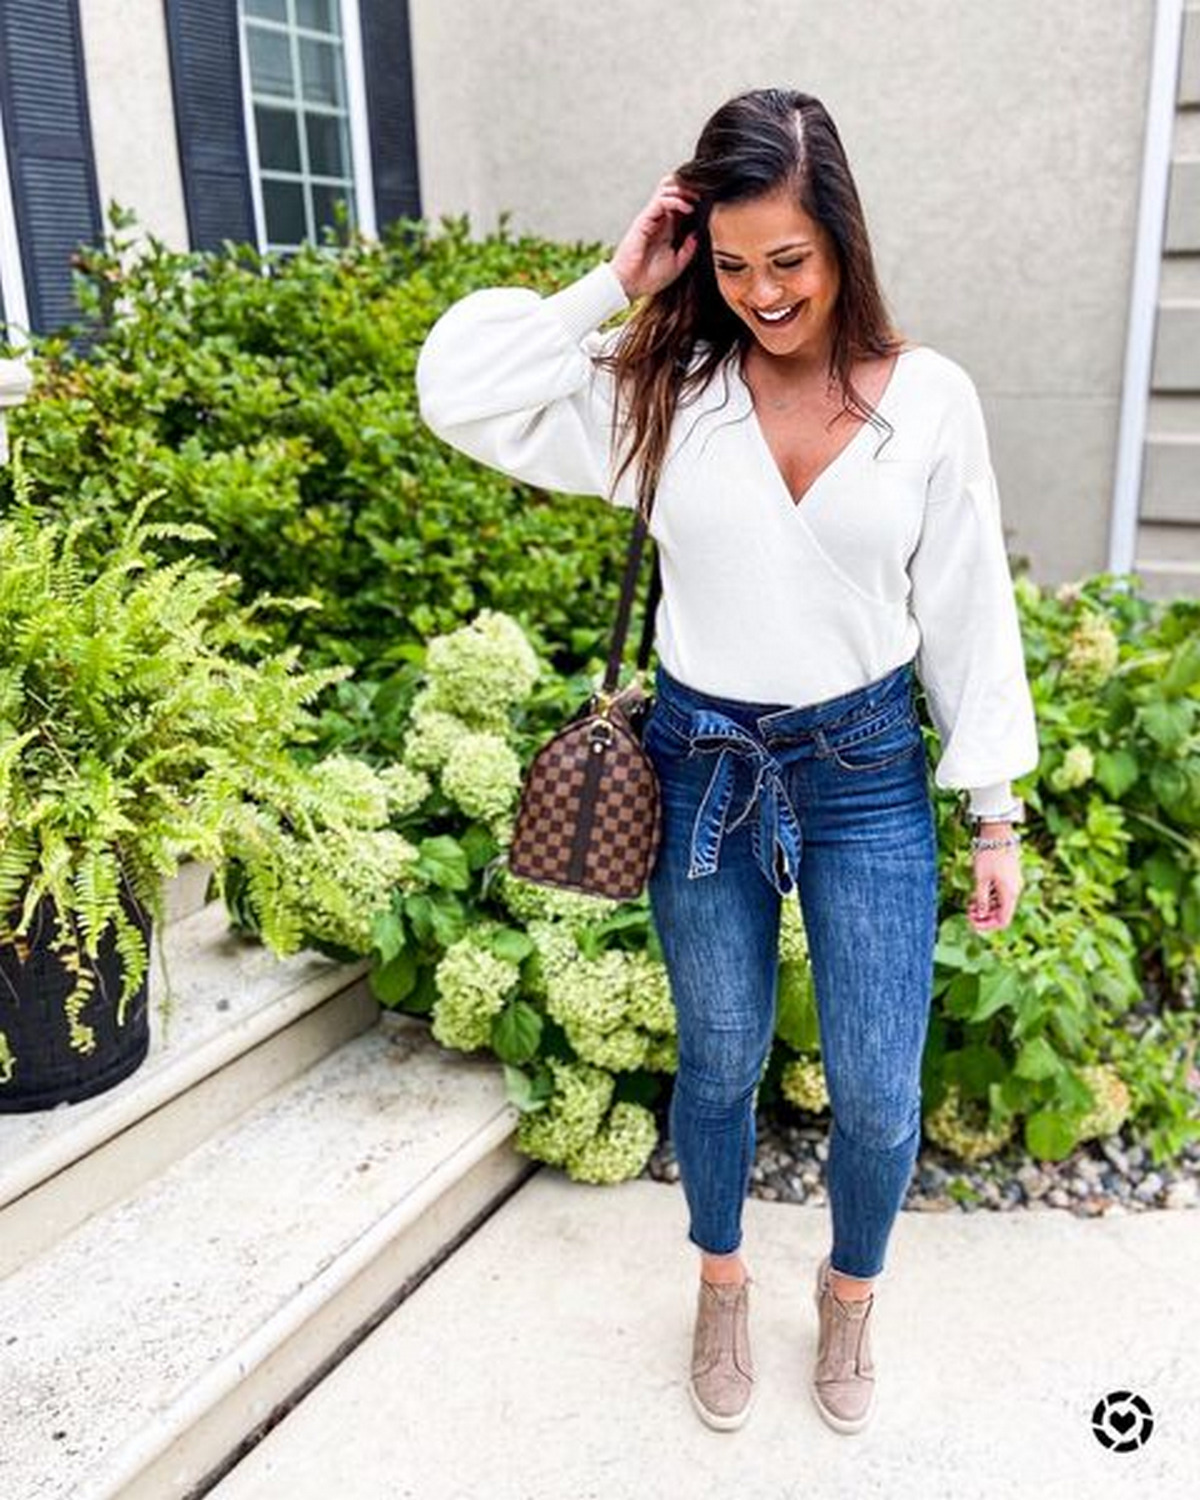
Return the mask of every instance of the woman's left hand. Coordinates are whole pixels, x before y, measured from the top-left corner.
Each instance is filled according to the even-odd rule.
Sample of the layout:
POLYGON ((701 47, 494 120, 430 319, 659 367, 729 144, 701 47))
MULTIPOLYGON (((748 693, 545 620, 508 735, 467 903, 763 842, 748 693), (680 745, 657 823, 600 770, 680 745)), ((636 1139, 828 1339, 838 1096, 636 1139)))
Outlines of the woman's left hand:
MULTIPOLYGON (((1003 929, 1010 924, 1023 883, 1020 866, 1020 844, 1000 848, 979 850, 973 854, 974 891, 967 905, 967 918, 976 931, 983 932, 1003 929)), ((986 837, 1001 836, 1012 831, 1008 824, 984 824, 979 831, 986 837)))

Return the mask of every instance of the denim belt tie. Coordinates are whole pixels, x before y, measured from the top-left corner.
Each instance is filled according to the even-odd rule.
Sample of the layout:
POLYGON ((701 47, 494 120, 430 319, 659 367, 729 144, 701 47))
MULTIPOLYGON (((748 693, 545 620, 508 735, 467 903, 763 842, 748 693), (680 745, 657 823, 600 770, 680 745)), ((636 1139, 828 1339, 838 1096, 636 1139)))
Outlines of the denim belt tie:
POLYGON ((737 828, 758 805, 758 818, 751 828, 753 854, 767 881, 784 897, 795 889, 803 836, 783 785, 781 765, 749 731, 717 710, 694 708, 689 715, 690 750, 721 752, 696 814, 692 834, 688 878, 700 877, 717 871, 719 849, 724 833, 737 828), (734 789, 737 760, 745 760, 755 779, 750 794, 738 817, 726 827, 725 820, 734 789))

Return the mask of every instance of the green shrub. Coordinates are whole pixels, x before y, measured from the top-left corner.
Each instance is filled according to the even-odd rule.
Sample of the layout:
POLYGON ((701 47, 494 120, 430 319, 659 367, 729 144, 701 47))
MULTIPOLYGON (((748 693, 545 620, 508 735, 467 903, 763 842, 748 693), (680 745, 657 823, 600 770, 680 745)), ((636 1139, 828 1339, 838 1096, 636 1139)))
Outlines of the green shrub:
POLYGON ((321 609, 278 623, 278 646, 298 644, 313 665, 350 664, 358 680, 326 695, 332 734, 374 740, 400 726, 373 701, 390 675, 389 697, 402 701, 425 637, 446 633, 488 606, 512 615, 561 671, 575 670, 607 640, 630 523, 629 515, 594 497, 553 497, 472 463, 434 438, 419 418, 413 375, 420 346, 435 317, 456 298, 487 284, 524 284, 545 293, 601 260, 606 247, 511 236, 503 215, 494 234, 471 241, 466 219, 443 219, 440 234, 421 222, 399 223, 381 244, 355 239, 341 249, 309 246, 288 257, 263 257, 246 245, 206 254, 175 253, 151 237, 135 256, 129 237, 130 216, 113 209, 113 229, 102 249, 81 252, 77 284, 89 339, 80 347, 59 336, 36 345, 33 397, 11 420, 24 445, 36 504, 46 513, 93 516, 90 542, 99 558, 136 495, 160 488, 162 518, 202 522, 214 532, 211 560, 240 574, 247 597, 286 590, 313 598, 321 609))

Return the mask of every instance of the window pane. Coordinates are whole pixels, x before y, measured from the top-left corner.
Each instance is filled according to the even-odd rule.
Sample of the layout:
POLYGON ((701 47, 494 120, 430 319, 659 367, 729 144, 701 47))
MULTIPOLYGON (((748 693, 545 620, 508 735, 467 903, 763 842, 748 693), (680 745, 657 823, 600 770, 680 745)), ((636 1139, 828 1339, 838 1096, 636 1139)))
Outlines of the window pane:
POLYGON ((260 168, 298 172, 301 166, 300 159, 298 122, 295 112, 257 106, 255 110, 256 126, 260 168))
POLYGON ((257 27, 247 27, 248 50, 252 88, 255 94, 260 94, 292 97, 294 92, 289 39, 287 35, 263 30, 257 27))
POLYGON ((303 188, 300 183, 274 181, 263 178, 262 187, 267 240, 273 245, 297 246, 305 239, 307 232, 304 209, 303 188))
POLYGON ((287 21, 287 9, 286 0, 245 0, 245 11, 247 15, 283 22, 287 21))
POLYGON ((344 117, 308 113, 305 117, 306 123, 310 174, 343 178, 349 176, 348 147, 344 117))
POLYGON ((340 49, 337 45, 305 38, 300 41, 300 57, 304 99, 308 102, 342 106, 342 74, 340 49))
POLYGON ((331 0, 297 0, 297 23, 301 27, 338 35, 338 6, 331 0))
POLYGON ((354 219, 351 189, 347 186, 334 186, 319 184, 314 184, 312 188, 314 223, 314 231, 319 237, 321 228, 325 225, 336 227, 334 213, 335 203, 346 202, 349 213, 349 224, 353 227, 354 219))

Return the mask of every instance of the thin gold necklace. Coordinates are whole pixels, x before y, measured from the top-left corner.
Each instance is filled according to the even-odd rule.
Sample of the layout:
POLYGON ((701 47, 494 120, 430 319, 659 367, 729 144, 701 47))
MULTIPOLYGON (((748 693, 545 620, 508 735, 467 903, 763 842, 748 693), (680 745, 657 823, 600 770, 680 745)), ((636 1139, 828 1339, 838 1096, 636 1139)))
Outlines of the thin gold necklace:
MULTIPOLYGON (((769 395, 764 391, 756 391, 753 385, 750 385, 751 394, 756 401, 761 401, 774 411, 785 411, 800 405, 805 400, 804 396, 793 395, 781 398, 769 395)), ((837 383, 836 376, 830 375, 826 383, 826 390, 827 394, 836 388, 837 383)))

